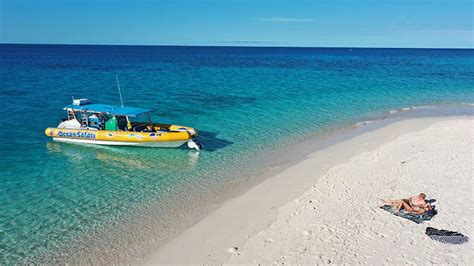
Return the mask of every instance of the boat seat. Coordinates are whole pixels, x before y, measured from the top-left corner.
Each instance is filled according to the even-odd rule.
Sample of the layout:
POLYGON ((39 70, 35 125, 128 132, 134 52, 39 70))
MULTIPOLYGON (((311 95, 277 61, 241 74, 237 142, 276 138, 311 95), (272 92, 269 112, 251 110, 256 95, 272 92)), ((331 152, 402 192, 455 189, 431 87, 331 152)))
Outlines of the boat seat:
POLYGON ((128 131, 127 125, 127 121, 125 117, 126 116, 117 116, 117 123, 118 129, 124 131, 128 131))
POLYGON ((101 130, 102 129, 100 125, 96 124, 91 124, 90 123, 89 128, 97 129, 95 130, 101 130))
POLYGON ((145 124, 141 124, 134 126, 133 129, 134 132, 143 132, 147 127, 147 125, 145 124))

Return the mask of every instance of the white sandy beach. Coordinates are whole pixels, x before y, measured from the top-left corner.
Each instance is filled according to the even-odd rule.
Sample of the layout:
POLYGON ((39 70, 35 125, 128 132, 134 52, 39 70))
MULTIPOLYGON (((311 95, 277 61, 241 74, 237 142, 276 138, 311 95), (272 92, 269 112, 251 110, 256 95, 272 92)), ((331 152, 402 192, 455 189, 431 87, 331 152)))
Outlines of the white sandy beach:
POLYGON ((473 230, 474 208, 473 186, 474 168, 474 121, 472 117, 451 117, 447 118, 419 118, 400 121, 315 152, 302 161, 267 179, 240 196, 226 202, 197 224, 147 257, 143 264, 172 263, 265 263, 306 264, 351 263, 376 264, 380 263, 401 264, 413 263, 474 264, 473 230), (405 198, 425 191, 429 199, 436 199, 435 204, 439 212, 431 221, 417 224, 379 209, 381 198, 405 198), (462 245, 452 245, 435 242, 424 234, 427 226, 460 232, 470 237, 470 242, 462 245))

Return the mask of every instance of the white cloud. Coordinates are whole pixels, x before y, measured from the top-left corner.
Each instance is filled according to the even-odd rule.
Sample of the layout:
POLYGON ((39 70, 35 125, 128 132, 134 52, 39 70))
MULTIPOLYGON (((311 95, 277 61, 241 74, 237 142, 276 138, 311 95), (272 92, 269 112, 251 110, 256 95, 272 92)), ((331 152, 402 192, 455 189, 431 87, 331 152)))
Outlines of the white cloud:
POLYGON ((282 23, 304 23, 315 22, 316 20, 312 18, 297 18, 279 17, 269 17, 267 18, 259 18, 259 21, 265 22, 282 23))

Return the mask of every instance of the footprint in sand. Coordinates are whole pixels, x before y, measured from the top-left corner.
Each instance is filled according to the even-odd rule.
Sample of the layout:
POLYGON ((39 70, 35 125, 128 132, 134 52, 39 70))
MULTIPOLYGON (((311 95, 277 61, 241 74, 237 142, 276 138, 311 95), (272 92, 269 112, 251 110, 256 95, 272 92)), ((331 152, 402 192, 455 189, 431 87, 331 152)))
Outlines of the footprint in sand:
POLYGON ((227 252, 239 255, 241 255, 241 253, 239 251, 238 247, 232 247, 228 249, 227 248, 227 252))
POLYGON ((313 234, 314 233, 310 230, 303 230, 302 235, 304 236, 311 237, 313 234))
POLYGON ((264 242, 267 243, 271 243, 275 241, 271 238, 267 238, 269 239, 265 239, 264 242))

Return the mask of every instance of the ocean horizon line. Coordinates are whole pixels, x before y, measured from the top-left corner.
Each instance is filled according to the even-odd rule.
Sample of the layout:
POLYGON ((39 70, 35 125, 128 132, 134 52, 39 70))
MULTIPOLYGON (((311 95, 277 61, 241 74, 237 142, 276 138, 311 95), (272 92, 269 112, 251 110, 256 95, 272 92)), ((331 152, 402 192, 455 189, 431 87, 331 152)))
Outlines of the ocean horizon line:
MULTIPOLYGON (((472 47, 405 47, 389 46, 385 47, 381 46, 296 46, 286 45, 276 46, 265 45, 230 45, 222 44, 224 45, 192 44, 99 44, 85 43, 81 44, 77 43, 6 43, 0 42, 0 46, 6 46, 10 45, 23 46, 33 45, 42 46, 113 46, 136 47, 213 47, 218 48, 222 47, 227 48, 279 48, 312 49, 388 49, 404 49, 408 50, 412 49, 423 50, 474 50, 474 46, 472 47)), ((249 44, 252 42, 247 42, 249 44)))

